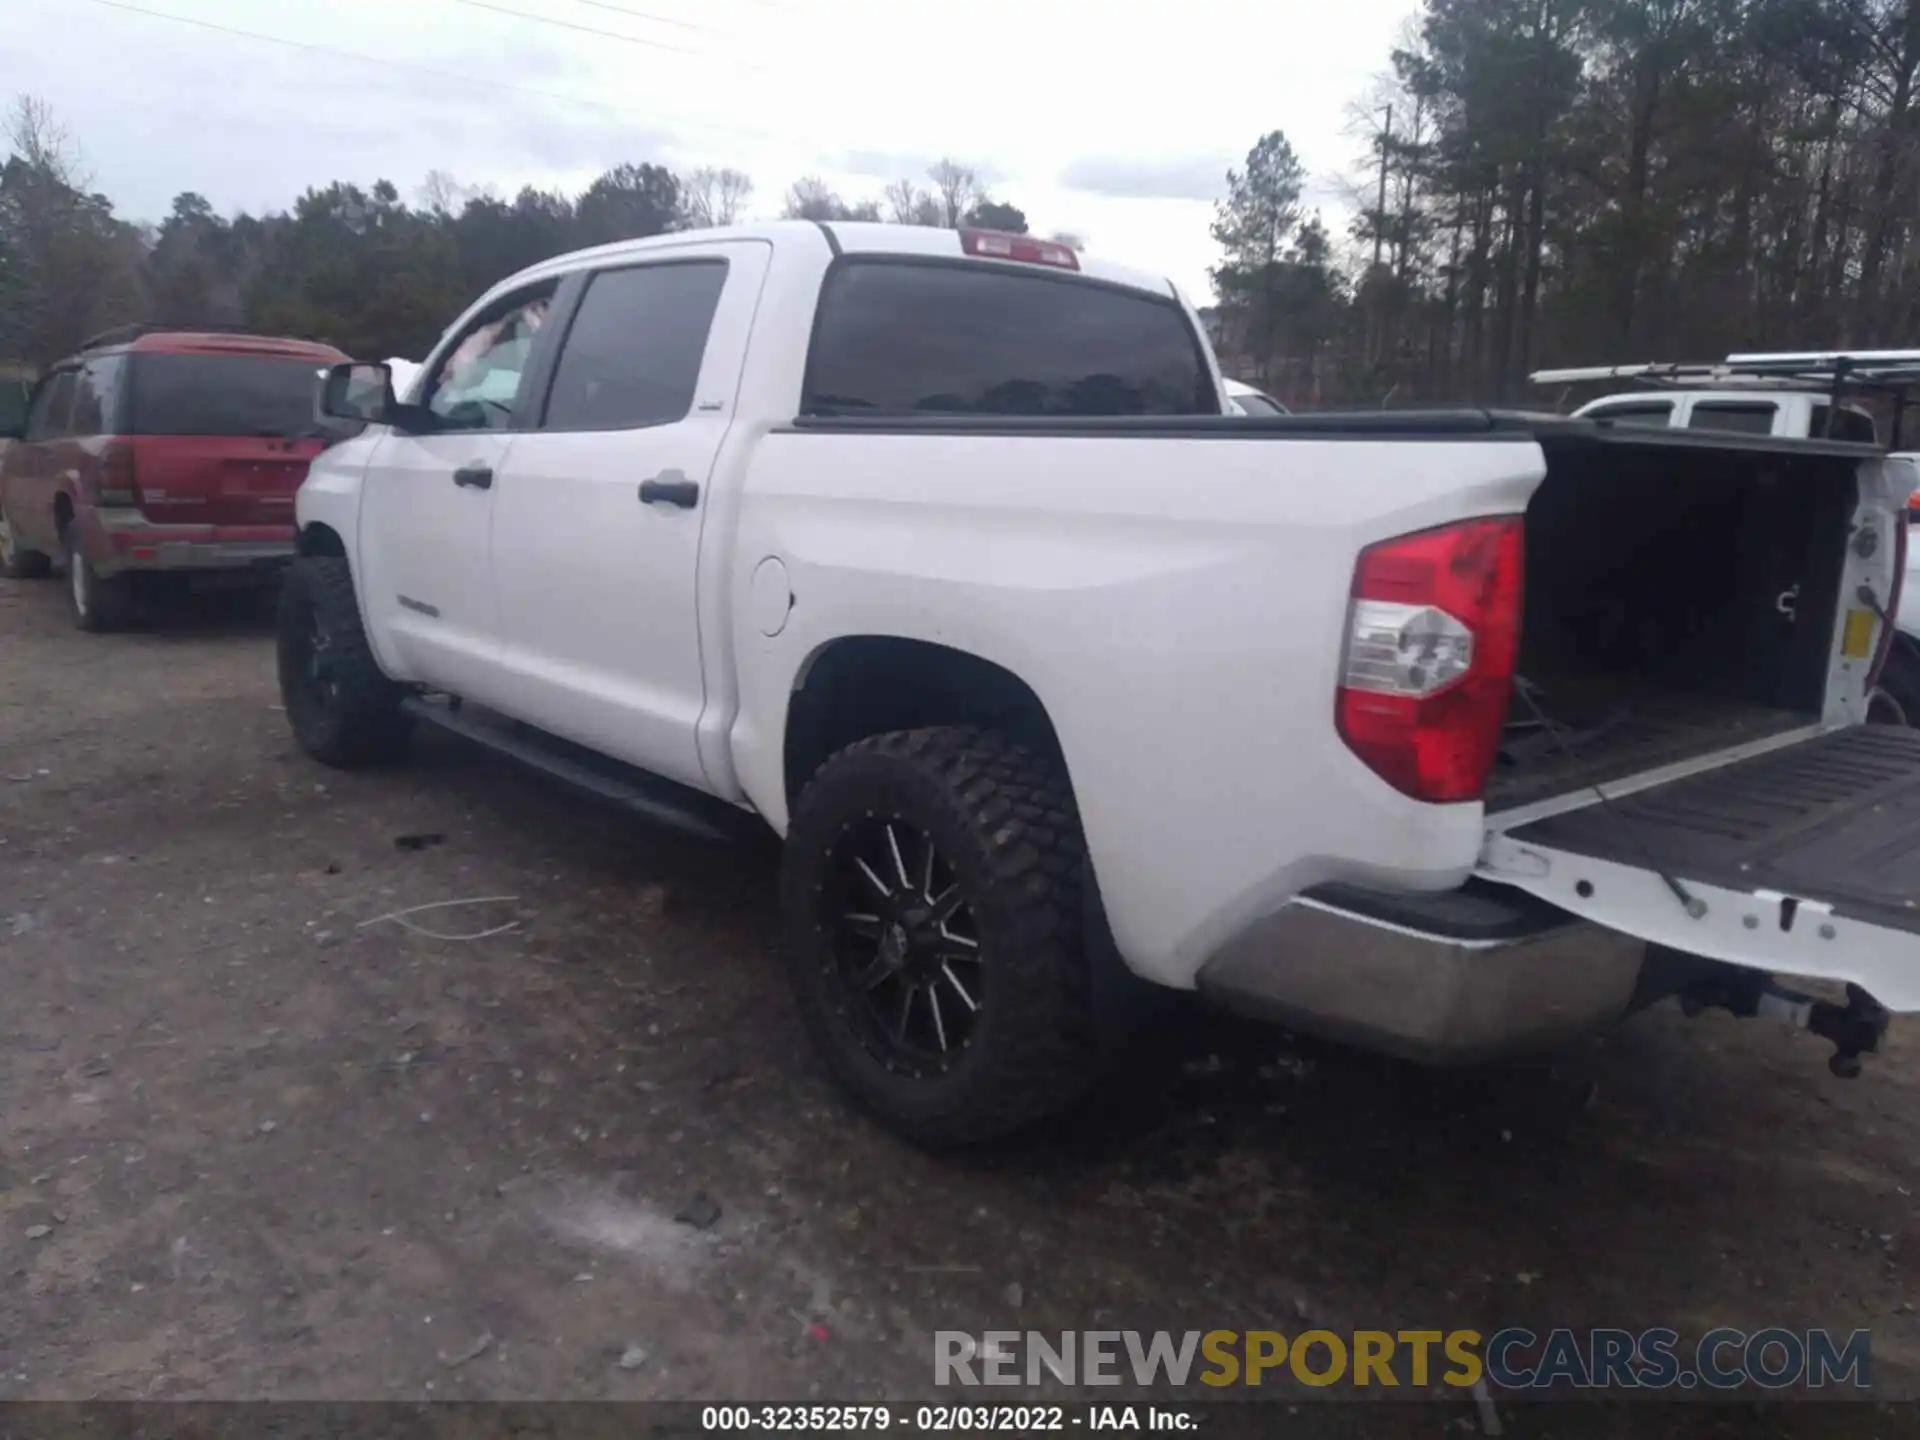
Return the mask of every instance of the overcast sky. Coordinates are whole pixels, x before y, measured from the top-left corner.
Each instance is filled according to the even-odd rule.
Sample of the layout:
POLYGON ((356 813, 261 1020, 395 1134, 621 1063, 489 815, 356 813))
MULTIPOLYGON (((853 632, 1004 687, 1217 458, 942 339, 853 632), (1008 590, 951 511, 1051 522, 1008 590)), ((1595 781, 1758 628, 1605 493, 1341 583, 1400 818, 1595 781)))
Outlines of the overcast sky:
POLYGON ((732 164, 754 178, 753 214, 774 216, 789 182, 813 172, 856 200, 946 154, 976 167, 997 196, 1023 207, 1035 231, 1074 230, 1104 257, 1169 273, 1203 303, 1215 250, 1206 227, 1224 173, 1266 129, 1284 129, 1317 182, 1311 193, 1338 226, 1336 181, 1359 147, 1347 130, 1347 107, 1384 66, 1411 0, 1184 0, 1177 4, 1095 0, 120 0, 0 0, 0 56, 9 77, 51 103, 79 146, 93 181, 129 219, 159 219, 177 191, 199 190, 223 213, 285 207, 309 184, 389 178, 411 199, 430 168, 508 195, 526 183, 575 190, 613 163, 732 164))

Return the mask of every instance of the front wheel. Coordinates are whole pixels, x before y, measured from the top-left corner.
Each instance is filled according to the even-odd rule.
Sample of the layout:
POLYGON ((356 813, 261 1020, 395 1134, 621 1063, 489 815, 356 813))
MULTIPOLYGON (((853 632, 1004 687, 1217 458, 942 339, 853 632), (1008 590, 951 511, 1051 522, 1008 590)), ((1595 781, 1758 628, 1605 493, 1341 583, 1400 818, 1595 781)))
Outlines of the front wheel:
POLYGON ((889 733, 861 741, 828 760, 799 798, 789 829, 781 884, 790 974, 808 1031, 839 1081, 890 1126, 916 1143, 939 1147, 992 1139, 1071 1104, 1095 1077, 1099 1058, 1085 940, 1084 840, 1062 767, 994 732, 956 727, 889 733))
POLYGON ((285 711, 301 747, 318 761, 341 769, 396 759, 406 748, 411 726, 400 707, 405 692, 380 671, 362 626, 347 561, 336 557, 302 557, 288 571, 280 595, 278 617, 278 673, 285 711))

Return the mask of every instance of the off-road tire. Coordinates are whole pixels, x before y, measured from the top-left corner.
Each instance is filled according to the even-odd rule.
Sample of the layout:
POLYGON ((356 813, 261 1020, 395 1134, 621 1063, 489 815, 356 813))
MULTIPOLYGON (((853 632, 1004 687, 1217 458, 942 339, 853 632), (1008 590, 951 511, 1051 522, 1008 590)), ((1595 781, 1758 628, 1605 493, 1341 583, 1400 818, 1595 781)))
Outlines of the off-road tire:
POLYGON ((828 760, 806 787, 792 814, 783 861, 782 898, 789 970, 804 1022, 830 1070, 860 1102, 906 1139, 933 1149, 996 1139, 1072 1104, 1098 1075, 1101 1061, 1088 968, 1085 844, 1063 767, 990 730, 955 727, 888 733, 857 742, 828 760), (855 825, 877 818, 895 818, 935 840, 978 926, 983 994, 969 1046, 949 1070, 929 1077, 903 1073, 862 1025, 854 992, 845 984, 826 919, 835 846, 855 825))
POLYGON ((21 547, 14 538, 15 533, 4 512, 0 510, 0 577, 27 580, 48 578, 53 572, 52 558, 42 552, 21 547))
POLYGON ((69 607, 77 628, 86 633, 108 633, 125 629, 132 622, 135 612, 135 577, 127 572, 106 578, 98 574, 79 547, 70 525, 65 538, 69 607))
POLYGON ((1894 647, 1879 681, 1879 689, 1887 694, 1899 707, 1909 726, 1920 727, 1920 645, 1902 635, 1895 638, 1894 647))
POLYGON ((395 760, 406 751, 412 723, 399 707, 407 692, 381 673, 362 626, 347 560, 336 557, 302 557, 289 568, 281 588, 278 609, 278 670, 284 708, 300 746, 317 761, 338 768, 353 768, 395 760), (316 621, 325 634, 331 687, 325 690, 315 683, 311 669, 316 621))

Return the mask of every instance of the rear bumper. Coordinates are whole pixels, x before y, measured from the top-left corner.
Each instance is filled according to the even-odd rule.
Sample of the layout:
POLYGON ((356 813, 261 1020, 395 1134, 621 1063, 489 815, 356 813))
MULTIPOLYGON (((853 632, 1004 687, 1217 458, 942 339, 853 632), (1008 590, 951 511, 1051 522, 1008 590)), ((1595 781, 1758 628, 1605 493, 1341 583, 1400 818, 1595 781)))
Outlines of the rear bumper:
POLYGON ((295 553, 295 533, 293 525, 154 525, 134 511, 122 517, 103 511, 96 519, 97 530, 88 557, 102 575, 134 571, 184 571, 271 568, 291 561, 295 553))
POLYGON ((1215 957, 1198 976, 1201 992, 1226 1008, 1381 1052, 1430 1063, 1464 1063, 1550 1046, 1625 1015, 1634 1005, 1646 947, 1637 940, 1577 921, 1553 908, 1489 890, 1436 897, 1368 897, 1358 892, 1323 891, 1290 904, 1215 957))

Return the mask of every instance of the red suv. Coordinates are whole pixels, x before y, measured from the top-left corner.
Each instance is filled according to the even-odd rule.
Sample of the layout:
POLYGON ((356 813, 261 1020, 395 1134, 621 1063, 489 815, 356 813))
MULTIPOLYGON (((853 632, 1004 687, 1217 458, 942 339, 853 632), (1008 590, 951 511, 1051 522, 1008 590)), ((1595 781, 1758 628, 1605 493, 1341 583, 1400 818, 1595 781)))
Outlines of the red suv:
POLYGON ((47 576, 59 556, 68 570, 75 621, 83 630, 112 630, 132 618, 138 572, 273 570, 293 556, 294 497, 313 457, 353 428, 316 417, 315 396, 321 371, 349 357, 325 344, 252 335, 133 329, 98 336, 40 378, 0 467, 0 567, 14 578, 47 576))

